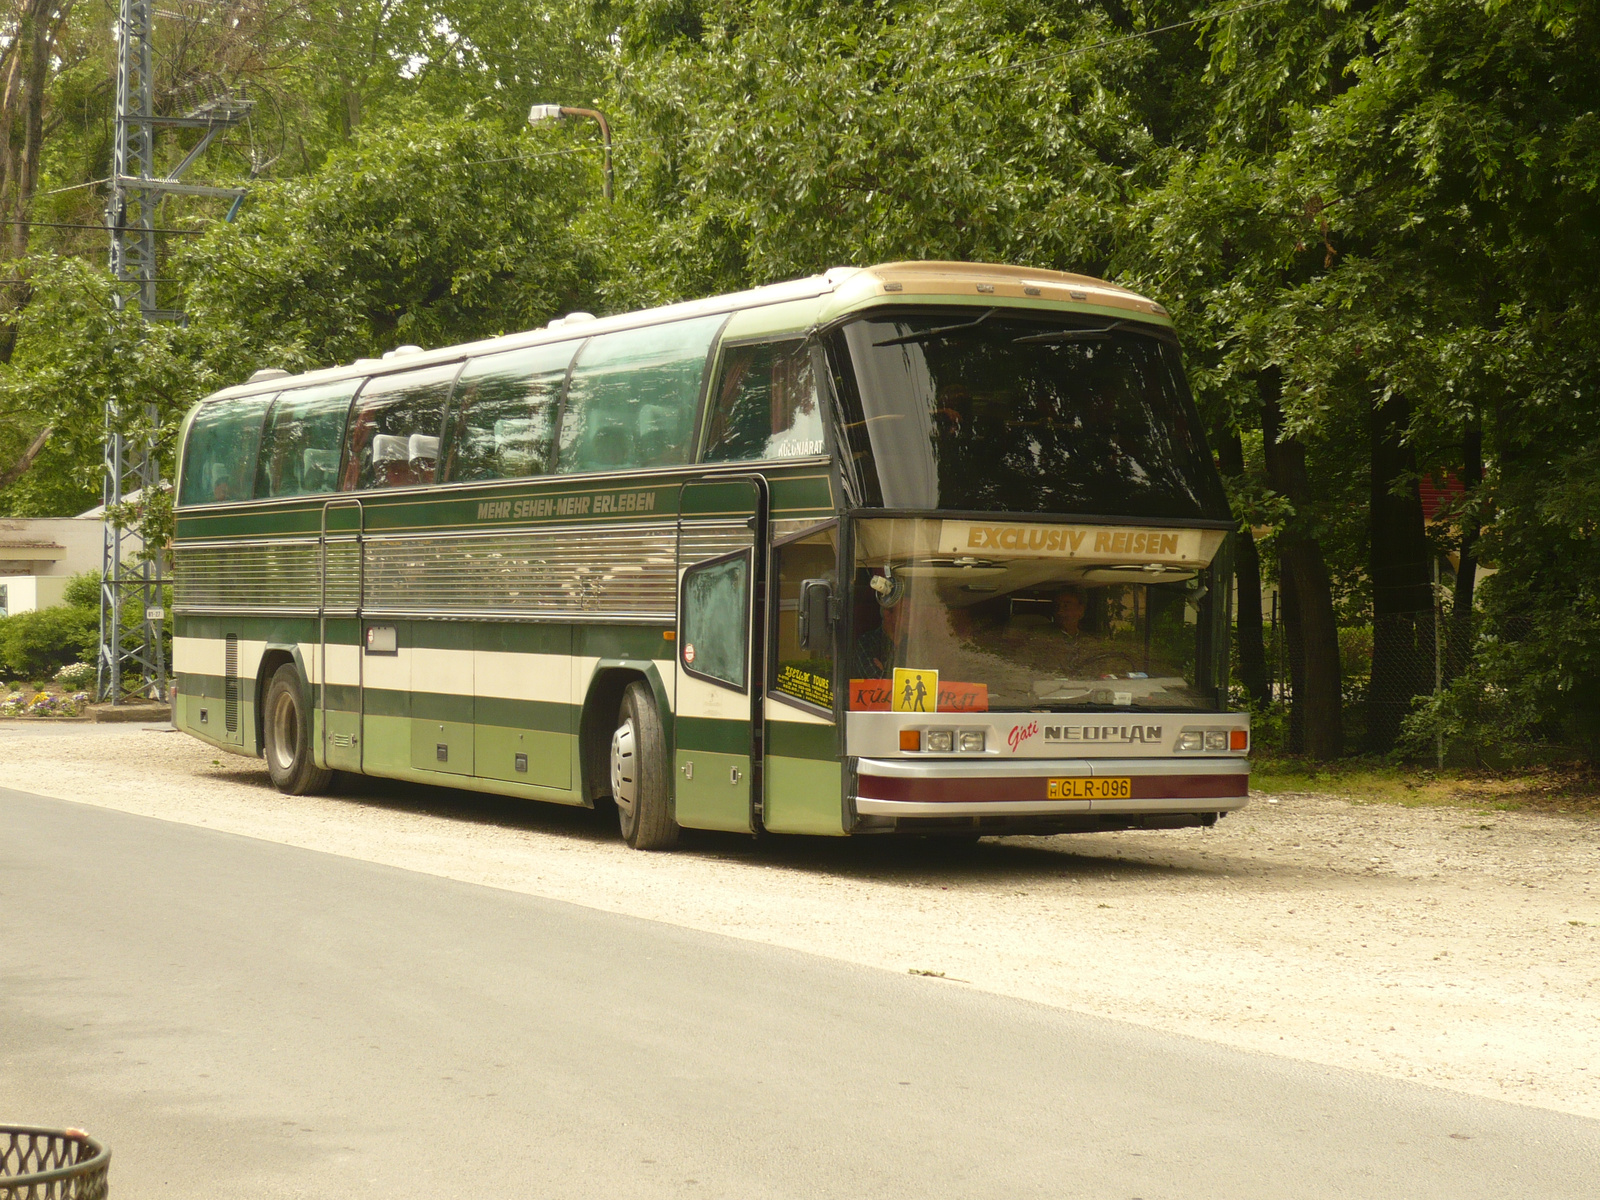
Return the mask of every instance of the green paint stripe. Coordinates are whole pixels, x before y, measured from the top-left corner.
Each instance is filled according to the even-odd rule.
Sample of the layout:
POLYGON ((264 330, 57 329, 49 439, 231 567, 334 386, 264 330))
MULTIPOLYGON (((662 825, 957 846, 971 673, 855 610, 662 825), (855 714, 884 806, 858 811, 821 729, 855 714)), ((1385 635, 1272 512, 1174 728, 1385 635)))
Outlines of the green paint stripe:
POLYGON ((770 720, 767 725, 766 754, 793 758, 817 760, 836 760, 839 756, 837 726, 770 720))
POLYGON ((773 513, 791 517, 798 512, 833 512, 833 501, 830 481, 828 475, 815 475, 769 480, 770 506, 773 513))
POLYGON ((679 716, 675 720, 677 746, 681 749, 693 749, 729 754, 750 754, 751 736, 748 722, 697 717, 679 716))
MULTIPOLYGON (((559 476, 536 480, 509 480, 496 483, 399 495, 375 491, 330 494, 201 512, 179 510, 176 516, 176 541, 318 536, 323 526, 323 506, 331 501, 360 500, 362 510, 346 505, 326 512, 329 531, 353 531, 360 520, 368 532, 536 528, 543 525, 596 524, 658 520, 671 522, 677 515, 679 487, 699 480, 681 475, 582 480, 559 476), (636 491, 656 491, 655 507, 646 513, 610 512, 516 520, 478 520, 479 504, 486 501, 512 502, 567 496, 597 496, 636 491)), ((827 474, 819 474, 815 466, 784 467, 753 460, 747 467, 766 476, 777 508, 811 507, 832 508, 827 474)))
POLYGON ((577 706, 556 702, 519 700, 480 696, 476 700, 473 720, 480 726, 490 725, 516 729, 540 730, 563 734, 574 732, 577 726, 577 706))
MULTIPOLYGON (((434 693, 417 692, 410 694, 410 713, 413 719, 471 724, 474 718, 474 697, 434 693)), ((378 694, 375 690, 367 693, 368 697, 378 694)))

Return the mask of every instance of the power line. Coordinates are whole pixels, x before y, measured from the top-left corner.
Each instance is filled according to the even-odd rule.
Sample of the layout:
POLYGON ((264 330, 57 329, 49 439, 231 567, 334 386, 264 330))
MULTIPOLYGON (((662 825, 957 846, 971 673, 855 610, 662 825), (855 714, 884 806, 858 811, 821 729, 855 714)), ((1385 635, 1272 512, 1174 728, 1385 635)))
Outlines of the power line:
POLYGON ((107 183, 112 181, 107 177, 36 193, 39 196, 59 194, 107 183))
MULTIPOLYGON (((0 220, 0 224, 38 227, 91 230, 100 232, 115 231, 128 231, 134 227, 113 227, 101 224, 69 223, 22 220, 0 220)), ((201 236, 204 231, 163 228, 155 228, 152 233, 191 236, 201 236)))

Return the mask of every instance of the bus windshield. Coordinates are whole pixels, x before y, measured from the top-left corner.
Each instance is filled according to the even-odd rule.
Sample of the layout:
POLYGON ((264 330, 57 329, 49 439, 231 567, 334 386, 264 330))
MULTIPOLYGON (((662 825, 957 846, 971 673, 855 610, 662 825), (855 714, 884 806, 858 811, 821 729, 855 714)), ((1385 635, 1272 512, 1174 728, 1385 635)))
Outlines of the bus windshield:
POLYGON ((894 509, 1077 513, 1147 518, 1228 520, 1229 507, 1208 455, 1171 335, 1164 328, 1132 321, 1024 310, 967 308, 869 316, 841 327, 832 343, 840 384, 845 441, 863 503, 894 509))
MULTIPOLYGON (((1214 710, 1219 707, 1219 614, 1211 586, 1221 531, 1139 532, 1100 530, 1079 542, 1082 557, 954 552, 947 532, 954 522, 900 519, 857 521, 848 642, 851 710, 859 711, 1116 711, 1214 710)), ((1047 541, 1051 527, 1034 527, 1036 541, 1047 541)))

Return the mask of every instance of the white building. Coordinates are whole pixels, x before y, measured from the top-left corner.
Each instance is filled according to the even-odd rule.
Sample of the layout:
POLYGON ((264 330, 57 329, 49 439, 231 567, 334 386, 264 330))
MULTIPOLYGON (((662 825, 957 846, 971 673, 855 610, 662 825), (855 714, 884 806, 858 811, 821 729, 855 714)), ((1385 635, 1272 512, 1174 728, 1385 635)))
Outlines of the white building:
POLYGON ((62 604, 66 584, 75 573, 100 570, 103 550, 103 528, 97 512, 94 517, 0 519, 0 616, 62 604))

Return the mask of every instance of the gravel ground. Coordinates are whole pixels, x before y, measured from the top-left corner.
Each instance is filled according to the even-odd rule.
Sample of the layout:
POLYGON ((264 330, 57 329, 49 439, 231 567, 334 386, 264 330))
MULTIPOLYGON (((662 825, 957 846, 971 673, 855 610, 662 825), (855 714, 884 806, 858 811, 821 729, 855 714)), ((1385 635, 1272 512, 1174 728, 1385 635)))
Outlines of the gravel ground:
POLYGON ((764 839, 689 833, 676 853, 643 855, 625 848, 610 822, 591 812, 376 780, 356 780, 334 797, 285 797, 272 790, 261 762, 226 755, 172 731, 79 725, 71 736, 40 725, 0 724, 0 785, 552 898, 929 977, 928 987, 970 986, 1228 1044, 1600 1118, 1600 820, 1584 817, 1352 804, 1323 794, 1254 795, 1250 807, 1207 830, 991 840, 967 847, 873 839, 764 839))

